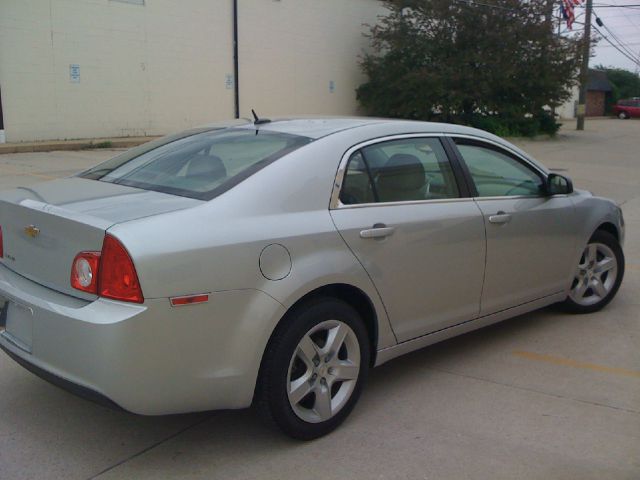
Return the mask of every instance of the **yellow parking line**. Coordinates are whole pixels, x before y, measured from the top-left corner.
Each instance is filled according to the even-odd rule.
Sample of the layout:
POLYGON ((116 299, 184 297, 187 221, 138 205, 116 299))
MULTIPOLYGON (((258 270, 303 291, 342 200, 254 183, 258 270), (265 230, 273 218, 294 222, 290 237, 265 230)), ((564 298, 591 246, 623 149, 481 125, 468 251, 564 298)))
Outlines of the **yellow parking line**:
POLYGON ((557 365, 566 366, 600 372, 640 378, 640 371, 629 370, 621 368, 608 367, 596 364, 582 362, 566 358, 524 351, 514 351, 512 355, 530 360, 543 362, 557 365))

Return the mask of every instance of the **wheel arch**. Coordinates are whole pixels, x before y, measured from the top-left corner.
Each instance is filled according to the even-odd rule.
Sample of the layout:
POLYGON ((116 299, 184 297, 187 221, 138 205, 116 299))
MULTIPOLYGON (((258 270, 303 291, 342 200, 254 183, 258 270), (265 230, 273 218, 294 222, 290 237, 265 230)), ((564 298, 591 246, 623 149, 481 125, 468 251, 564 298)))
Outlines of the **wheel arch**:
POLYGON ((318 287, 306 293, 291 304, 274 328, 265 346, 260 365, 260 370, 262 370, 264 358, 265 354, 274 338, 277 336, 285 321, 298 307, 307 302, 320 298, 335 298, 343 301, 355 309, 363 320, 368 334, 371 354, 370 362, 371 366, 375 365, 379 331, 378 320, 378 316, 373 302, 365 292, 356 286, 344 283, 333 283, 318 287))
POLYGON ((620 241, 620 233, 617 228, 613 223, 609 222, 605 222, 603 223, 602 223, 596 228, 592 234, 598 231, 604 231, 608 233, 609 233, 615 237, 617 241, 620 241))
POLYGON ((314 298, 327 297, 336 298, 342 300, 356 310, 362 319, 368 332, 371 355, 370 362, 371 366, 375 365, 375 360, 378 342, 379 329, 378 322, 378 317, 373 303, 367 294, 357 287, 347 284, 339 283, 335 283, 316 288, 302 297, 291 306, 292 309, 301 304, 314 298))

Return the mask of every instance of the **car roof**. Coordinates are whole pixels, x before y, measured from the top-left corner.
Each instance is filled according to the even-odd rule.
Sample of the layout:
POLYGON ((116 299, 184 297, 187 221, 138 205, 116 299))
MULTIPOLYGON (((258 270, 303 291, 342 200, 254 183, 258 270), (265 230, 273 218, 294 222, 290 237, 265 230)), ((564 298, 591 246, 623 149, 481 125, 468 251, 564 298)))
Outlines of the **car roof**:
POLYGON ((406 134, 419 133, 450 134, 467 135, 495 142, 513 151, 526 158, 543 171, 547 171, 547 168, 519 148, 499 137, 483 130, 465 126, 446 123, 367 117, 337 117, 328 116, 320 117, 275 118, 257 125, 249 119, 242 119, 229 122, 206 125, 203 129, 214 129, 227 127, 236 128, 256 129, 272 132, 304 136, 315 140, 348 130, 367 128, 374 128, 387 125, 397 134, 401 132, 406 134))
MULTIPOLYGON (((476 136, 493 136, 486 132, 468 127, 444 123, 429 122, 367 117, 305 117, 301 118, 277 118, 257 126, 261 130, 304 136, 310 138, 317 139, 347 130, 383 124, 393 124, 397 127, 401 125, 405 127, 408 133, 447 133, 472 134, 476 136)), ((253 129, 257 127, 252 121, 248 121, 240 127, 253 129)))

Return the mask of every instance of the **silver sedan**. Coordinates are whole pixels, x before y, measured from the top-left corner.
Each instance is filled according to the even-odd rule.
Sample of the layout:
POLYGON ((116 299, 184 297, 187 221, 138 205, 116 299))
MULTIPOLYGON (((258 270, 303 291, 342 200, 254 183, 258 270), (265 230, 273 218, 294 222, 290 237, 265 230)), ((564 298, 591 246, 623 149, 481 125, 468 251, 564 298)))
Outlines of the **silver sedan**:
POLYGON ((195 129, 138 147, 73 177, 0 193, 0 347, 17 362, 48 380, 84 396, 139 414, 154 415, 215 409, 243 408, 254 404, 283 431, 296 438, 311 439, 328 433, 345 419, 357 401, 370 368, 415 349, 554 303, 573 313, 593 312, 605 306, 616 294, 624 274, 622 211, 612 202, 572 188, 571 180, 550 171, 513 145, 483 131, 454 125, 371 119, 325 119, 321 118, 231 123, 195 129))

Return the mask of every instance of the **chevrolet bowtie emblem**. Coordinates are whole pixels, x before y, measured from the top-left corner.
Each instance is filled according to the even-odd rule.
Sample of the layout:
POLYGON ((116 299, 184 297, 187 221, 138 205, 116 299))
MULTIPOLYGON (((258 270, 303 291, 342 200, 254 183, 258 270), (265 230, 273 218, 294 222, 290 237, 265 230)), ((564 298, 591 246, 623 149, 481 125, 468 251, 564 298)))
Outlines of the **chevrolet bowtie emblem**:
POLYGON ((24 230, 25 234, 30 237, 33 238, 37 237, 40 233, 40 229, 33 225, 31 225, 24 228, 24 230))

